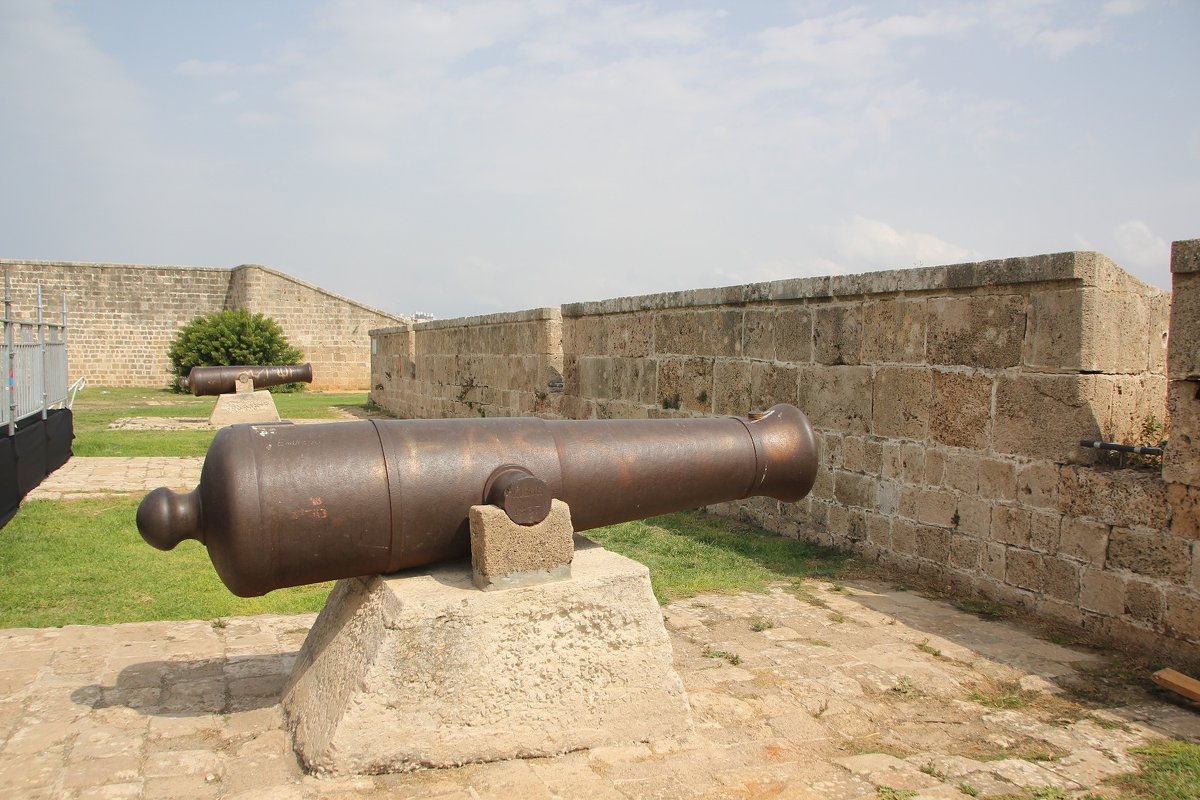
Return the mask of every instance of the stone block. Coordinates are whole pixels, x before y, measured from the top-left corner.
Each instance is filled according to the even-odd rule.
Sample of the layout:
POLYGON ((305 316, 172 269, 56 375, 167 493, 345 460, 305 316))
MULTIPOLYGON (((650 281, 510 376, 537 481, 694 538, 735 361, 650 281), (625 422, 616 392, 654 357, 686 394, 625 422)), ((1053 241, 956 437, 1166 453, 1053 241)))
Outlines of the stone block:
POLYGON ((1162 432, 1153 433, 1151 426, 1162 426, 1168 414, 1168 396, 1167 381, 1163 376, 1147 375, 1120 375, 1107 378, 1112 387, 1111 415, 1108 425, 1104 428, 1105 438, 1109 441, 1131 444, 1158 445, 1162 437, 1162 432))
POLYGON ((751 364, 746 361, 721 359, 714 362, 714 413, 741 416, 753 409, 751 397, 751 364))
POLYGON ((664 409, 674 409, 696 412, 709 412, 712 406, 713 380, 713 360, 704 358, 682 358, 659 360, 656 382, 659 406, 664 409))
POLYGON ((1021 504, 1028 507, 1053 509, 1058 507, 1058 483, 1059 479, 1058 468, 1056 464, 1045 462, 1035 462, 1019 465, 1017 472, 1017 496, 1021 504))
POLYGON ((1200 643, 1200 597, 1194 592, 1182 588, 1167 587, 1165 594, 1166 605, 1165 614, 1165 623, 1166 633, 1193 642, 1200 643))
POLYGON ((982 554, 982 569, 984 574, 994 581, 1001 582, 1005 580, 1007 548, 1004 544, 986 542, 982 554))
POLYGON ((1200 376, 1200 273, 1185 273, 1175 272, 1173 276, 1173 288, 1170 318, 1170 337, 1168 359, 1168 376, 1173 380, 1183 380, 1200 376))
POLYGON ((892 521, 891 539, 892 549, 898 554, 915 555, 918 551, 918 539, 917 534, 919 525, 901 518, 897 518, 892 521))
POLYGON ((946 564, 950 557, 950 540, 954 535, 944 528, 935 528, 930 525, 917 525, 916 536, 917 549, 916 553, 919 558, 927 559, 937 564, 946 564))
POLYGON ((749 309, 744 312, 742 332, 742 356, 746 358, 771 361, 775 359, 776 316, 774 311, 767 309, 749 309))
POLYGON ((872 425, 875 436, 923 440, 928 436, 932 377, 929 370, 924 368, 881 367, 876 370, 873 386, 872 425))
POLYGON ((1067 465, 1059 470, 1059 510, 1067 516, 1092 519, 1112 525, 1164 529, 1169 524, 1169 506, 1165 484, 1157 475, 1131 470, 1104 470, 1067 465))
POLYGON ((1006 582, 1014 586, 1034 592, 1041 592, 1043 588, 1045 579, 1045 564, 1042 555, 1031 551, 1013 547, 1008 549, 1006 556, 1006 569, 1005 578, 1006 582))
POLYGON ((1200 486, 1200 381, 1172 380, 1168 386, 1168 410, 1171 426, 1169 445, 1164 454, 1162 476, 1164 481, 1200 486))
POLYGON ((1103 568, 1108 547, 1109 526, 1101 523, 1065 516, 1062 520, 1057 551, 1059 555, 1067 556, 1098 568, 1103 568))
POLYGON ((764 410, 777 403, 788 403, 793 404, 797 403, 798 383, 801 371, 795 367, 772 363, 752 362, 751 367, 751 402, 753 407, 759 410, 764 410))
POLYGON ((924 448, 915 444, 891 442, 884 442, 882 450, 883 455, 882 474, 884 478, 893 479, 909 484, 920 484, 924 482, 926 452, 924 448))
POLYGON ((1017 295, 938 298, 929 302, 930 319, 928 329, 928 359, 930 364, 972 366, 978 368, 1004 368, 1020 365, 1025 334, 1026 322, 1025 298, 1017 295))
POLYGON ((807 307, 796 306, 779 308, 774 314, 774 358, 779 361, 798 364, 811 363, 813 359, 813 312, 807 307))
POLYGON ((1125 603, 1125 579, 1117 574, 1088 567, 1084 567, 1081 572, 1080 605, 1085 610, 1112 617, 1118 617, 1124 613, 1125 603))
POLYGON ((862 309, 862 363, 875 364, 895 363, 908 364, 924 364, 927 321, 928 315, 927 302, 922 299, 889 299, 865 303, 862 309))
POLYGON ((524 757, 548 756, 577 749, 683 736, 691 732, 690 712, 680 679, 672 667, 670 645, 645 567, 578 538, 572 580, 497 592, 474 590, 467 562, 450 562, 428 570, 339 581, 307 638, 282 701, 288 731, 304 766, 319 773, 379 773, 524 757))
MULTIPOLYGON (((610 374, 612 383, 609 396, 616 399, 649 405, 654 404, 656 399, 656 387, 657 365, 653 360, 637 358, 612 358, 610 362, 610 374)), ((745 408, 741 413, 749 409, 745 408)))
POLYGON ((1030 546, 1034 551, 1044 553, 1056 553, 1059 545, 1062 516, 1055 512, 1032 511, 1030 515, 1030 546))
POLYGON ((1136 579, 1131 579, 1126 582, 1124 613, 1138 622, 1156 628, 1162 623, 1165 606, 1165 600, 1162 588, 1158 584, 1136 579))
POLYGON ((998 505, 992 507, 991 524, 991 537, 994 541, 1021 548, 1029 548, 1031 543, 1031 514, 1029 510, 1018 507, 998 505))
POLYGON ((982 552, 984 548, 982 542, 974 537, 959 535, 954 535, 951 540, 950 558, 949 562, 951 566, 972 571, 979 570, 982 552))
POLYGON ((876 496, 877 481, 869 476, 842 470, 835 470, 834 499, 844 506, 852 506, 862 508, 874 508, 876 504, 876 496))
POLYGON ((934 449, 928 449, 925 454, 925 469, 923 481, 930 486, 939 486, 943 485, 946 474, 947 465, 946 467, 947 458, 946 454, 942 451, 934 449))
POLYGON ((966 494, 973 494, 979 491, 979 456, 971 452, 954 452, 947 455, 943 470, 942 481, 947 487, 966 494))
POLYGON ((954 527, 956 523, 956 499, 954 495, 948 492, 939 490, 925 490, 920 492, 917 507, 917 520, 925 524, 948 528, 954 527))
POLYGON ((1077 461, 1082 457, 1078 442, 1083 439, 1103 439, 1102 427, 1107 425, 1111 412, 1111 387, 1090 375, 1058 375, 1006 374, 997 378, 993 442, 994 449, 1001 453, 1063 463, 1077 461))
POLYGON ((992 378, 986 375, 935 370, 933 374, 932 397, 930 407, 930 439, 950 446, 978 449, 986 448, 991 427, 992 378))
POLYGON ((654 322, 654 342, 655 354, 696 356, 729 357, 739 356, 742 342, 742 312, 729 310, 706 310, 702 311, 685 311, 656 315, 654 322))
POLYGON ((861 307, 857 305, 832 305, 816 307, 813 329, 813 359, 816 363, 835 366, 860 364, 860 358, 862 337, 861 324, 861 307))
POLYGON ((553 498, 549 515, 541 522, 531 525, 521 525, 510 520, 505 511, 495 505, 475 505, 469 511, 473 580, 476 587, 486 590, 511 588, 554 580, 568 580, 573 553, 573 531, 569 509, 562 501, 553 498))
POLYGON ((1170 531, 1173 535, 1189 540, 1195 540, 1200 539, 1200 486, 1189 486, 1177 483, 1167 484, 1167 496, 1171 511, 1170 531))
POLYGON ((1077 606, 1079 598, 1081 566, 1075 562, 1062 558, 1044 557, 1043 561, 1044 571, 1044 591, 1047 596, 1077 606))
POLYGON ((979 494, 985 498, 1003 500, 1012 500, 1016 498, 1017 485, 1016 480, 1016 466, 1013 462, 991 459, 984 459, 979 466, 979 494))
POLYGON ((957 503, 958 524, 956 529, 963 534, 982 539, 990 536, 991 505, 985 501, 966 495, 958 496, 957 503))
POLYGON ((878 476, 882 468, 882 455, 883 447, 880 441, 858 437, 848 436, 843 439, 843 467, 848 470, 878 476))
POLYGON ((1146 576, 1182 584, 1190 578, 1191 558, 1191 542, 1170 533, 1147 530, 1135 530, 1118 526, 1113 528, 1110 534, 1106 562, 1106 569, 1124 569, 1146 576))
POLYGON ((1141 373, 1147 369, 1150 355, 1150 311, 1144 294, 1127 289, 1082 287, 1034 294, 1030 300, 1030 326, 1026 362, 1029 367, 1061 372, 1090 371, 1113 373, 1141 373))
POLYGON ((853 366, 839 367, 813 366, 799 369, 798 406, 804 410, 815 427, 847 433, 867 434, 871 419, 872 399, 872 382, 870 368, 853 366))
POLYGON ((605 357, 589 356, 579 357, 576 363, 579 383, 578 393, 583 396, 595 399, 609 399, 613 397, 613 359, 605 357))
MULTIPOLYGON (((605 334, 606 352, 616 357, 631 358, 644 358, 650 355, 652 351, 654 325, 652 315, 612 315, 605 318, 605 334)), ((561 346, 556 347, 552 337, 540 352, 556 352, 561 346)))

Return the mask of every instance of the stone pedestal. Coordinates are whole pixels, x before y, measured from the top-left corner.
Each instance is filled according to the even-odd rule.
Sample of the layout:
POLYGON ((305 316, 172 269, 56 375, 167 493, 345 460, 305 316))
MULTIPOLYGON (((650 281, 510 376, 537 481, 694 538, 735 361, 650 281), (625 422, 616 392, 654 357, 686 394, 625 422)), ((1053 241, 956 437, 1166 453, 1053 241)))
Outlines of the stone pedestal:
POLYGON ((391 576, 375 576, 339 581, 304 644, 282 701, 286 725, 303 765, 318 773, 380 773, 525 757, 548 756, 590 747, 687 736, 692 730, 688 701, 672 663, 671 648, 645 567, 577 536, 570 579, 498 591, 481 591, 473 585, 471 564, 464 560, 391 576))
POLYGON ((220 427, 240 423, 279 423, 280 418, 271 393, 265 390, 253 391, 219 395, 209 419, 209 424, 215 427, 220 427))

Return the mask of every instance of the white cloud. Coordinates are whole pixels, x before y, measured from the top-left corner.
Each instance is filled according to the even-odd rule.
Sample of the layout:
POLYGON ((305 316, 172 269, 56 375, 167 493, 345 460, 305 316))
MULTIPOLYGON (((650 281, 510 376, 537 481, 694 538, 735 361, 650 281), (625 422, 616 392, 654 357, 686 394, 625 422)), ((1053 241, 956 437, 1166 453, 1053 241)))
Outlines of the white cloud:
POLYGON ((833 232, 832 241, 835 255, 833 259, 850 271, 865 271, 941 265, 977 260, 979 255, 970 249, 953 244, 928 233, 918 232, 903 232, 884 222, 857 216, 848 222, 836 227, 833 232))
POLYGON ((1142 11, 1150 5, 1149 0, 1108 0, 1102 8, 1102 14, 1109 16, 1126 16, 1138 13, 1142 11))

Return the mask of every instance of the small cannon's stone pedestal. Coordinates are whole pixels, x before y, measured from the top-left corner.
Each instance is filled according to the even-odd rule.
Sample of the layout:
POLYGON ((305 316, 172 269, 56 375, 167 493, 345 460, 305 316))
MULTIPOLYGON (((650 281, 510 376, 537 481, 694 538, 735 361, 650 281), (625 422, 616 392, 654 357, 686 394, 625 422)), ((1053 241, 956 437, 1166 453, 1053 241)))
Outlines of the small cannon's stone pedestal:
POLYGON ((239 380, 236 393, 219 395, 209 419, 209 424, 218 427, 241 423, 280 423, 280 418, 271 393, 265 390, 254 391, 251 383, 245 384, 249 389, 243 389, 243 381, 239 380))
POLYGON ((304 766, 319 773, 377 773, 554 754, 596 746, 687 736, 692 730, 688 701, 672 663, 670 645, 645 567, 576 536, 571 578, 492 592, 475 588, 471 564, 464 560, 392 576, 375 576, 339 581, 306 640, 282 701, 287 727, 304 766))

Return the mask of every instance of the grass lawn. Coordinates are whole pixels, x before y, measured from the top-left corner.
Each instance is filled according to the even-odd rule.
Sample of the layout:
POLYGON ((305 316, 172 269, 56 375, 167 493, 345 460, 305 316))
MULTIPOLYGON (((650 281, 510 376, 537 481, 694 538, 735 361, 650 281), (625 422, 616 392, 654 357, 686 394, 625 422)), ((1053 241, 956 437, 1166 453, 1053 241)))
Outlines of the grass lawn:
POLYGON ((234 596, 220 582, 202 545, 189 540, 167 554, 147 546, 136 530, 134 515, 140 496, 66 501, 35 500, 26 502, 14 518, 0 532, 0 627, 39 627, 178 619, 205 619, 262 613, 291 613, 320 610, 333 583, 275 591, 261 598, 244 599, 234 596))
POLYGON ((649 566, 655 597, 662 603, 707 592, 763 592, 773 582, 814 577, 837 579, 847 577, 860 567, 849 555, 830 549, 774 535, 752 526, 722 518, 698 513, 680 513, 583 532, 585 536, 609 549, 649 566))
MULTIPOLYGON (((211 430, 157 431, 110 430, 109 425, 117 419, 127 417, 183 417, 207 419, 217 399, 212 397, 199 398, 162 389, 127 387, 88 387, 78 393, 74 406, 74 432, 73 454, 80 456, 203 456, 216 433, 211 430)), ((295 419, 337 418, 333 408, 366 407, 366 393, 332 393, 306 391, 273 395, 281 417, 295 419)))

